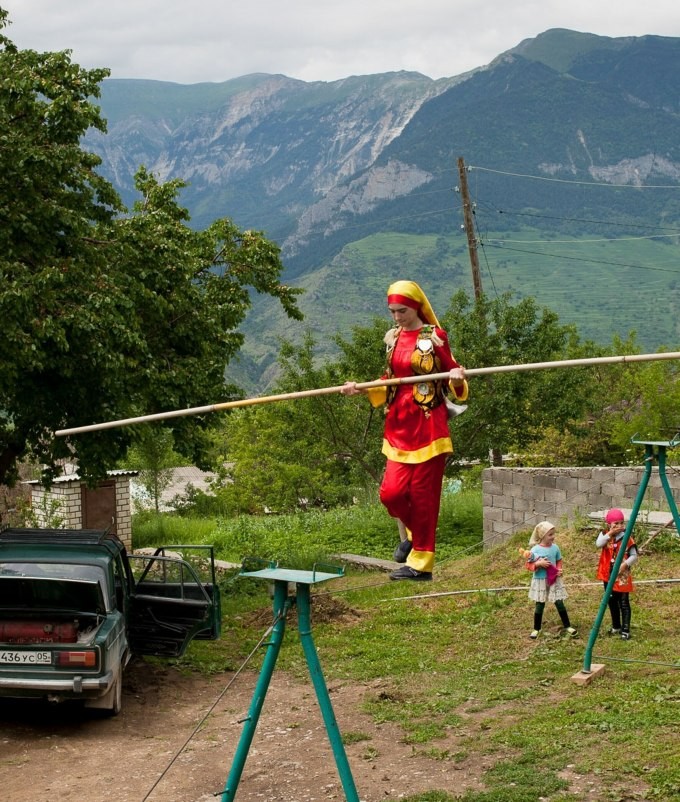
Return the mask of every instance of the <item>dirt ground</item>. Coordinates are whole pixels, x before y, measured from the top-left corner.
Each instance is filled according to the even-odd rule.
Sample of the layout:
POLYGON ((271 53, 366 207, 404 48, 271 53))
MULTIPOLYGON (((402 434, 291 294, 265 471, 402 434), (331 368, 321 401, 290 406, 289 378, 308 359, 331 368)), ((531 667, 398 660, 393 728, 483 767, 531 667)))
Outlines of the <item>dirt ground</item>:
MULTIPOLYGON (((234 675, 186 676, 173 669, 134 661, 126 671, 122 713, 112 719, 76 706, 6 701, 0 702, 0 798, 9 802, 36 802, 43 799, 79 802, 202 802, 221 797, 257 679, 257 673, 241 673, 223 694, 234 675)), ((239 800, 307 802, 345 798, 312 683, 293 680, 283 672, 275 671, 235 797, 239 800)), ((328 683, 329 691, 339 728, 344 735, 362 733, 371 738, 346 745, 346 751, 359 798, 368 802, 395 799, 431 789, 445 789, 454 794, 481 787, 478 778, 484 767, 474 761, 432 760, 401 741, 399 729, 389 724, 377 725, 358 709, 365 696, 390 692, 381 681, 370 684, 328 683)), ((453 734, 450 743, 438 740, 436 748, 457 751, 453 734)))

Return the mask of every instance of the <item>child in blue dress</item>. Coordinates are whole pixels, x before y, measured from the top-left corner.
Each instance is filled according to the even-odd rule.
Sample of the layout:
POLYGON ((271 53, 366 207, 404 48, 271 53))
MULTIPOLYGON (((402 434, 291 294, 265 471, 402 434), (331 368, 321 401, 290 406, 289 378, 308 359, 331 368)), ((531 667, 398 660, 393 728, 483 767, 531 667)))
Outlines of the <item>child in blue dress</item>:
POLYGON ((573 638, 578 632, 571 625, 564 601, 568 595, 562 580, 562 558, 560 550, 555 541, 555 526, 548 521, 541 521, 534 529, 528 544, 530 550, 526 566, 533 574, 528 597, 535 602, 534 617, 534 627, 529 637, 536 640, 541 630, 542 622, 546 601, 554 602, 566 634, 573 638))

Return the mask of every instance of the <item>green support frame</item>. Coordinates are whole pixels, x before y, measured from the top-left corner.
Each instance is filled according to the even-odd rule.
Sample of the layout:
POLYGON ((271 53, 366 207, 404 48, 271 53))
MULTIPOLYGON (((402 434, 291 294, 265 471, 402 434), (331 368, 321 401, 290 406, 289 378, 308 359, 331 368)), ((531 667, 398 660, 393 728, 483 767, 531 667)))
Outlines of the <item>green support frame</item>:
POLYGON ((662 486, 678 533, 680 533, 680 519, 666 474, 666 450, 680 444, 680 440, 677 435, 672 441, 647 441, 632 439, 631 442, 645 446, 644 474, 637 492, 630 517, 615 561, 589 637, 584 657, 582 673, 587 674, 591 673, 593 647, 601 626, 612 590, 643 500, 652 472, 654 464, 658 464, 658 470, 662 486))
POLYGON ((267 649, 248 713, 220 802, 233 802, 236 793, 285 633, 286 617, 293 603, 297 603, 299 635, 340 778, 347 802, 359 802, 359 799, 318 657, 311 630, 310 608, 310 585, 336 578, 343 575, 343 569, 327 566, 332 571, 320 572, 316 567, 311 571, 304 571, 279 568, 276 563, 269 563, 266 568, 253 571, 241 571, 241 576, 266 580, 274 583, 273 609, 274 623, 270 640, 264 645, 267 649), (289 587, 292 583, 296 587, 295 597, 289 594, 289 587))

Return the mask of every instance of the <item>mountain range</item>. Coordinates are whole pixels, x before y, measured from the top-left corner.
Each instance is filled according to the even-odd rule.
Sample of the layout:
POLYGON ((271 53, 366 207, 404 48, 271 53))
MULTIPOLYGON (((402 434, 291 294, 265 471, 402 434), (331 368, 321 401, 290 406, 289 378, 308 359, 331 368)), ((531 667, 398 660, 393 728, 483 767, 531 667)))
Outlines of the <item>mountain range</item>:
POLYGON ((102 156, 101 170, 129 205, 134 200, 133 175, 142 163, 162 180, 179 177, 188 183, 180 196, 197 228, 226 215, 242 227, 261 230, 281 246, 287 283, 306 288, 301 304, 307 320, 294 325, 266 299, 255 298, 246 326, 246 342, 240 364, 230 366, 230 379, 249 389, 264 389, 276 373, 277 336, 296 339, 307 326, 317 333, 322 353, 331 351, 327 338, 384 312, 386 286, 399 277, 419 281, 442 316, 455 289, 472 289, 467 238, 462 228, 459 159, 464 159, 485 293, 511 292, 518 298, 530 295, 559 313, 561 322, 575 324, 583 336, 604 343, 635 328, 643 348, 675 347, 680 334, 676 296, 680 226, 680 39, 658 36, 611 38, 553 28, 500 55, 489 64, 457 76, 435 80, 410 71, 351 77, 332 82, 305 82, 281 75, 253 74, 220 83, 184 85, 156 81, 108 79, 103 82, 100 104, 109 131, 88 133, 84 145, 102 156))

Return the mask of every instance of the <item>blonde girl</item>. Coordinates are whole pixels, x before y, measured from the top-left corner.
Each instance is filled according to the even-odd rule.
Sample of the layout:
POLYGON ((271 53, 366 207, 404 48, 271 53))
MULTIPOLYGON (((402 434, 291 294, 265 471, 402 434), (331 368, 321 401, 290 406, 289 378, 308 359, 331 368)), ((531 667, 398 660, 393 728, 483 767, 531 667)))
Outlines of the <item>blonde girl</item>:
POLYGON ((542 621, 546 602, 551 601, 555 606, 567 635, 573 637, 578 633, 571 625, 564 601, 568 595, 562 580, 562 556, 559 548, 555 541, 555 527, 550 521, 541 521, 534 529, 529 541, 530 554, 525 565, 533 574, 528 597, 535 602, 533 629, 529 635, 530 639, 536 639, 541 631, 542 621))

